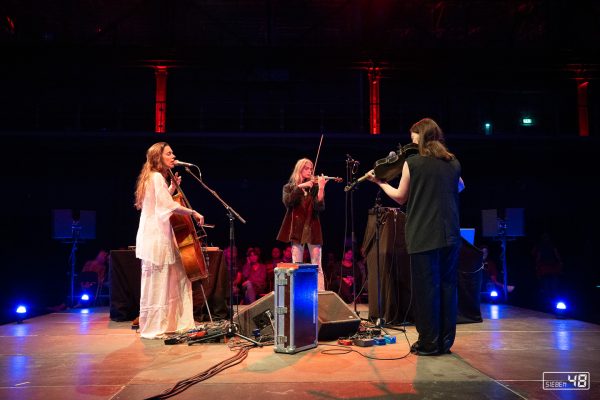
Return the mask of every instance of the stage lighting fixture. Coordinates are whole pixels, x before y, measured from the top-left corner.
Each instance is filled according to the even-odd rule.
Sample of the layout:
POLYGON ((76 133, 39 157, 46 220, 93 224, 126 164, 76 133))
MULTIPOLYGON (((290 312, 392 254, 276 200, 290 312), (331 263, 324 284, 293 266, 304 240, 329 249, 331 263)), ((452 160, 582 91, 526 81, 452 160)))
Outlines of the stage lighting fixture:
POLYGON ((491 135, 492 133, 492 124, 490 122, 486 122, 484 125, 485 136, 486 135, 491 135))
POLYGON ((81 299, 81 301, 89 301, 90 298, 88 294, 87 293, 83 293, 85 294, 82 294, 81 299))
POLYGON ((565 302, 563 301, 557 301, 555 305, 555 313, 557 317, 562 318, 560 317, 565 317, 567 312, 567 306, 565 302))
POLYGON ((491 290, 488 294, 490 303, 494 304, 498 302, 500 298, 497 290, 491 290))
POLYGON ((22 305, 19 305, 15 310, 17 318, 17 323, 22 323, 25 318, 27 313, 27 309, 26 306, 22 305))

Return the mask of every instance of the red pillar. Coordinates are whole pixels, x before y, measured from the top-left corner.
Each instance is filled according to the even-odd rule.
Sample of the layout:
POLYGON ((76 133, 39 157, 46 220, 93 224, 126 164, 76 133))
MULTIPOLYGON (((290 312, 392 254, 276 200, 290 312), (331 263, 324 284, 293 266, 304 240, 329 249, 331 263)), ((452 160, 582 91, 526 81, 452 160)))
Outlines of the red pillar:
POLYGON ((155 110, 155 133, 166 133, 166 108, 167 78, 167 66, 155 66, 156 91, 155 110))
POLYGON ((588 105, 587 96, 588 86, 589 82, 582 79, 577 79, 578 112, 579 128, 579 136, 585 137, 589 136, 589 124, 588 105))
POLYGON ((381 133, 380 128, 380 68, 376 67, 370 67, 368 71, 369 85, 369 108, 370 130, 370 134, 376 135, 381 133))

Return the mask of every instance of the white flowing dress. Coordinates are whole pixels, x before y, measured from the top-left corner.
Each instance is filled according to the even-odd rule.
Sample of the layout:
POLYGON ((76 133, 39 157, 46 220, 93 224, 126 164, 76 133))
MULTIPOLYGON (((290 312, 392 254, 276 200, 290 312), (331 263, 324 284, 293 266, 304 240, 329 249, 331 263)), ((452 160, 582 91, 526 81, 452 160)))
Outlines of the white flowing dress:
POLYGON ((163 176, 157 172, 152 172, 147 185, 142 206, 139 226, 136 238, 136 257, 142 260, 140 311, 139 321, 141 337, 149 339, 162 339, 169 333, 180 333, 194 328, 192 288, 182 263, 177 244, 169 219, 173 212, 181 206, 173 200, 163 176))

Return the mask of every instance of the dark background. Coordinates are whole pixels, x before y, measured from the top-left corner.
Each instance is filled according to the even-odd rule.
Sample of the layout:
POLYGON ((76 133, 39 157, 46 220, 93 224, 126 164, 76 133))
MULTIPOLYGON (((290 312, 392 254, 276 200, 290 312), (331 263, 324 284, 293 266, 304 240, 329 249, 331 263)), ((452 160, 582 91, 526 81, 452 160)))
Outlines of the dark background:
MULTIPOLYGON (((461 226, 476 228, 476 244, 491 243, 493 256, 498 256, 498 242, 481 237, 481 209, 525 208, 525 235, 507 243, 509 282, 517 286, 509 301, 520 306, 540 308, 530 250, 542 232, 550 232, 565 262, 561 288, 576 317, 598 322, 598 263, 591 251, 598 241, 597 193, 600 116, 598 91, 600 27, 600 6, 588 1, 496 1, 145 1, 50 1, 4 1, 0 7, 0 85, 0 136, 3 140, 2 253, 4 275, 1 288, 2 322, 10 321, 17 302, 28 303, 33 313, 44 313, 47 306, 62 303, 69 292, 69 244, 52 238, 52 209, 96 210, 96 239, 81 244, 77 252, 77 268, 103 248, 109 250, 134 245, 139 214, 133 207, 133 190, 148 147, 156 141, 168 141, 179 159, 199 165, 205 182, 249 222, 234 224, 238 248, 254 245, 270 250, 282 219, 281 188, 299 157, 315 158, 322 133, 324 137, 316 172, 346 178, 346 154, 361 162, 358 177, 392 150, 409 142, 408 127, 425 116, 434 118, 445 131, 448 146, 460 159, 467 188, 461 195, 461 226), (155 65, 168 65, 167 134, 154 134, 155 65), (381 68, 381 136, 369 135, 369 104, 367 70, 370 66, 381 68), (577 83, 588 82, 589 137, 579 137, 577 83), (520 125, 523 116, 534 117, 534 126, 520 125), (493 124, 487 135, 483 123, 493 124)), ((351 230, 344 183, 327 185, 326 210, 322 215, 326 249, 339 255, 351 230)), ((208 232, 210 243, 223 248, 229 243, 228 220, 220 203, 188 175, 182 183, 190 202, 217 228, 208 232)), ((377 189, 366 182, 353 194, 355 231, 359 245, 377 189)))

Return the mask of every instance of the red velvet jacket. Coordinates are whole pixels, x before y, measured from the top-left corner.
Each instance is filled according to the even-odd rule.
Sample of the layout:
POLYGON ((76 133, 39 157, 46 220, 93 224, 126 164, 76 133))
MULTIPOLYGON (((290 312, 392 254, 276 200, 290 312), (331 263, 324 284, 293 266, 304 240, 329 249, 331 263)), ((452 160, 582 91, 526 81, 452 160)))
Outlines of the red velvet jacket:
POLYGON ((284 242, 294 242, 304 244, 323 244, 321 226, 319 219, 319 212, 324 210, 325 206, 324 201, 318 202, 317 200, 318 186, 316 185, 305 195, 305 191, 289 183, 283 186, 282 202, 286 207, 286 213, 277 237, 277 240, 284 242))

